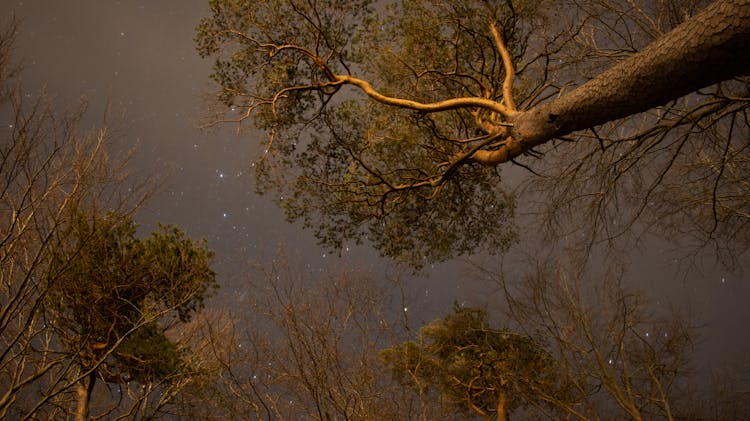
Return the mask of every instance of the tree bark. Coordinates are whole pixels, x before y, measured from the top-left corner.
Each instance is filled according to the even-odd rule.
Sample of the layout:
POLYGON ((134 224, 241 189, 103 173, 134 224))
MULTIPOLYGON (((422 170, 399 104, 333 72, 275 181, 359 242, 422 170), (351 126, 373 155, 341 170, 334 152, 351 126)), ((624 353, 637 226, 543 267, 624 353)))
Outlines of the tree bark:
POLYGON ((96 380, 95 372, 92 372, 86 377, 82 379, 76 384, 77 402, 75 417, 75 421, 85 421, 88 419, 89 411, 89 405, 92 393, 96 380))
POLYGON ((507 146, 496 151, 483 151, 476 157, 478 161, 490 164, 496 164, 507 161, 538 145, 575 131, 589 128, 647 110, 713 84, 750 73, 750 0, 718 0, 642 50, 579 87, 557 99, 516 115, 511 120, 514 126, 507 146))
POLYGON ((507 403, 507 393, 503 390, 501 390, 498 395, 497 412, 497 421, 508 421, 509 417, 507 403))

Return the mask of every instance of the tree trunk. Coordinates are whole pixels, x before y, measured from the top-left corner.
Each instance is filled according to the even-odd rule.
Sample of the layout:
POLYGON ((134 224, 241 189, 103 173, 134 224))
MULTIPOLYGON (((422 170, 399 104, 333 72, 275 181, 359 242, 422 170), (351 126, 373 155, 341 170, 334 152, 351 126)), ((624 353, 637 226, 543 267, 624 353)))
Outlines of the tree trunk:
POLYGON ((555 100, 518 114, 512 118, 513 128, 509 147, 480 156, 478 161, 495 164, 507 161, 533 147, 575 131, 589 128, 653 108, 713 84, 750 73, 750 0, 718 0, 693 17, 630 57, 581 86, 555 100))
POLYGON ((93 389, 96 381, 96 377, 94 371, 86 377, 82 379, 76 384, 77 402, 75 417, 75 421, 85 421, 88 419, 89 411, 89 405, 93 389))
POLYGON ((503 390, 501 390, 498 395, 497 412, 497 421, 508 421, 509 417, 507 403, 507 393, 503 390))

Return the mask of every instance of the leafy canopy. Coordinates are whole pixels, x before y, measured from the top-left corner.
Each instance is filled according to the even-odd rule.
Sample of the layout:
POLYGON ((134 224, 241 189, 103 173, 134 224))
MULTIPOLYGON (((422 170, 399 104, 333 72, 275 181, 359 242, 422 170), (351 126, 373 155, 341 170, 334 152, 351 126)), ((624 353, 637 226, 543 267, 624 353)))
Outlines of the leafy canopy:
POLYGON ((213 254, 203 243, 190 240, 178 228, 162 225, 145 239, 135 238, 136 226, 129 217, 111 213, 104 216, 77 214, 65 235, 64 246, 55 252, 51 262, 51 281, 45 304, 51 315, 50 324, 81 368, 98 370, 102 378, 109 382, 149 381, 166 378, 182 367, 182 350, 164 334, 172 324, 189 321, 193 313, 201 309, 206 298, 217 285, 210 264, 213 254))
POLYGON ((535 388, 557 388, 560 374, 555 359, 536 341, 530 337, 509 331, 493 329, 488 325, 486 311, 480 308, 462 308, 457 305, 452 313, 421 328, 417 341, 410 341, 382 350, 379 355, 382 362, 391 369, 391 373, 421 394, 435 389, 447 402, 468 413, 472 412, 486 417, 499 411, 508 413, 535 401, 535 388))
POLYGON ((542 0, 480 1, 407 0, 380 5, 367 0, 318 2, 211 0, 211 16, 203 19, 197 29, 196 44, 200 55, 215 58, 212 79, 221 87, 216 98, 220 106, 211 123, 250 121, 267 134, 262 159, 256 164, 260 192, 279 191, 278 200, 291 220, 301 220, 314 231, 322 244, 338 249, 347 241, 370 241, 382 254, 418 265, 476 251, 501 252, 514 240, 512 195, 503 190, 499 169, 476 162, 472 157, 477 150, 501 147, 502 124, 498 110, 516 107, 511 96, 533 95, 529 86, 514 87, 507 81, 514 72, 510 61, 524 54, 530 34, 542 23, 538 13, 542 0), (421 104, 443 104, 431 108, 421 104))

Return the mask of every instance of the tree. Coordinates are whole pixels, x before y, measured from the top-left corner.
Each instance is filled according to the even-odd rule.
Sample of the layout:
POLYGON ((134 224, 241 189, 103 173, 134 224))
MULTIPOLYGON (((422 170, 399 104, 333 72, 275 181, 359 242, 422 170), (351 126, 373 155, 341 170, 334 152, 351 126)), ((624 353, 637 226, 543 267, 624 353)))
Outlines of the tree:
MULTIPOLYGON (((709 131, 700 119, 731 116, 731 128, 740 123, 748 98, 744 82, 729 84, 695 103, 695 108, 668 107, 665 116, 636 134, 620 139, 599 136, 593 127, 662 105, 707 86, 742 76, 750 70, 749 58, 735 54, 750 45, 750 5, 744 0, 719 0, 642 49, 641 41, 682 20, 681 11, 671 1, 658 8, 627 2, 598 7, 598 1, 573 2, 575 8, 536 1, 489 2, 401 1, 376 8, 369 2, 242 2, 213 0, 211 4, 212 16, 201 21, 196 39, 200 54, 217 57, 212 78, 221 86, 216 100, 223 105, 211 123, 254 119, 254 126, 269 133, 263 157, 257 164, 261 190, 279 189, 279 200, 291 219, 303 219, 326 246, 339 247, 345 241, 370 241, 384 254, 417 264, 481 250, 492 253, 504 250, 514 237, 511 221, 515 200, 501 188, 497 164, 527 156, 541 156, 538 147, 555 139, 572 140, 588 138, 575 132, 590 128, 604 153, 626 147, 648 152, 656 148, 639 149, 639 142, 648 138, 660 143, 678 129, 709 131), (586 71, 616 57, 616 65, 571 91, 564 88, 581 80, 586 71), (588 40, 594 47, 579 48, 588 40)), ((735 155, 732 150, 724 155, 721 168, 735 155)))
POLYGON ((614 271, 598 273, 589 264, 577 265, 563 259, 539 259, 527 275, 513 279, 485 270, 482 274, 500 286, 497 308, 504 308, 503 321, 507 329, 492 328, 486 311, 480 308, 457 307, 448 315, 422 327, 417 338, 383 349, 379 358, 401 383, 423 399, 432 399, 432 405, 445 404, 461 411, 461 415, 493 419, 572 419, 580 420, 618 419, 715 419, 722 409, 733 419, 745 417, 742 407, 717 403, 739 401, 747 393, 737 381, 722 386, 707 384, 705 375, 694 372, 692 357, 698 331, 680 313, 667 311, 651 302, 644 293, 625 286, 621 274, 614 271))
POLYGON ((20 69, 12 60, 13 41, 18 31, 17 21, 4 22, 0 40, 0 98, 3 124, 0 136, 0 286, 0 382, 2 389, 0 396, 0 416, 35 417, 34 405, 39 402, 37 392, 45 401, 75 384, 67 381, 71 370, 68 361, 56 351, 57 342, 47 325, 48 314, 43 311, 46 296, 52 283, 49 264, 53 251, 59 250, 63 232, 69 227, 71 215, 106 202, 109 209, 125 214, 131 212, 150 194, 151 185, 139 182, 135 177, 123 178, 123 168, 130 159, 129 151, 119 151, 118 158, 110 158, 107 147, 113 144, 112 134, 105 129, 82 131, 78 129, 86 109, 85 102, 70 110, 55 109, 46 93, 31 95, 23 91, 19 81, 20 69))
MULTIPOLYGON (((534 170, 542 176, 530 178, 525 187, 531 187, 531 200, 523 204, 531 213, 543 216, 545 241, 554 240, 573 246, 571 239, 576 238, 581 251, 588 254, 597 243, 606 243, 620 255, 645 238, 660 235, 676 249, 675 257, 689 256, 688 264, 708 257, 731 268, 747 249, 747 208, 749 188, 742 175, 748 168, 748 156, 745 141, 750 126, 746 120, 748 77, 736 77, 663 104, 646 112, 563 137, 567 142, 545 150, 544 160, 534 161, 534 170), (709 253, 694 256, 710 248, 709 253)), ((575 72, 587 79, 641 50, 696 13, 705 4, 699 1, 669 2, 592 2, 581 3, 584 15, 591 18, 572 49, 559 59, 574 66, 575 72)))
POLYGON ((164 334, 176 324, 188 322, 193 313, 202 308, 207 294, 216 286, 214 273, 209 267, 212 255, 203 243, 190 241, 178 228, 163 226, 144 240, 135 238, 135 225, 130 219, 114 214, 102 216, 77 215, 68 231, 64 233, 67 239, 66 245, 55 251, 51 263, 52 281, 46 299, 47 322, 78 369, 76 419, 87 420, 89 402, 97 380, 112 384, 122 385, 134 382, 144 385, 173 376, 184 369, 183 351, 164 334))
POLYGON ((707 413, 702 413, 700 407, 713 392, 702 376, 694 372, 693 353, 698 334, 697 328, 678 312, 666 310, 650 301, 645 293, 625 286, 623 270, 596 270, 593 265, 568 256, 547 258, 530 258, 533 268, 524 276, 512 281, 499 274, 487 272, 490 278, 498 282, 507 306, 507 323, 515 329, 546 340, 547 350, 556 359, 560 377, 567 380, 568 393, 559 395, 554 388, 535 388, 537 399, 561 412, 551 418, 596 419, 708 419, 707 413))
POLYGON ((456 305, 452 313, 421 328, 417 342, 410 341, 382 350, 379 355, 382 362, 392 370, 393 374, 422 395, 431 388, 437 388, 444 400, 467 413, 480 416, 484 419, 508 420, 510 413, 540 400, 537 390, 541 389, 562 399, 562 392, 556 393, 564 382, 564 375, 553 356, 546 351, 543 346, 531 337, 506 330, 495 330, 488 325, 486 310, 479 308, 461 308, 456 305))
POLYGON ((245 310, 234 318, 222 314, 223 324, 214 324, 206 339, 220 367, 204 386, 182 396, 193 418, 208 419, 332 419, 369 420, 392 419, 441 420, 450 419, 450 414, 429 402, 423 401, 385 374, 377 359, 378 349, 403 339, 406 334, 403 317, 403 306, 395 302, 398 285, 360 270, 344 269, 316 274, 295 267, 282 258, 277 258, 264 274, 247 280, 252 287, 245 310))
POLYGON ((618 271, 594 271, 590 265, 563 258, 537 261, 527 275, 509 279, 486 269, 479 273, 500 289, 494 316, 477 307, 457 308, 416 332, 404 320, 404 301, 399 301, 399 286, 356 270, 313 275, 277 258, 265 276, 250 276, 253 294, 248 296, 248 312, 233 317, 227 311, 199 315, 219 322, 200 323, 202 331, 191 344, 209 353, 210 374, 191 384, 177 397, 180 413, 195 419, 406 419, 431 420, 496 419, 498 405, 505 396, 505 407, 512 419, 638 420, 713 419, 747 419, 747 382, 724 374, 719 381, 707 382, 705 373, 695 371, 692 360, 698 330, 681 315, 653 302, 643 293, 625 285, 618 271))
MULTIPOLYGON (((102 405, 102 416, 152 417, 170 401, 179 387, 197 376, 197 361, 173 331, 203 306, 203 299, 214 284, 213 272, 207 268, 211 255, 204 244, 187 239, 181 231, 165 226, 145 240, 134 238, 132 216, 153 191, 156 176, 144 181, 126 170, 133 151, 120 147, 108 127, 81 130, 86 113, 86 102, 68 110, 57 107, 45 92, 34 94, 24 91, 19 80, 21 72, 12 60, 13 40, 19 30, 13 19, 0 30, 0 252, 0 417, 17 419, 66 418, 77 409, 79 419, 85 418, 95 384, 106 386, 114 398, 102 405)), ((98 401, 106 400, 108 395, 100 392, 98 401)))

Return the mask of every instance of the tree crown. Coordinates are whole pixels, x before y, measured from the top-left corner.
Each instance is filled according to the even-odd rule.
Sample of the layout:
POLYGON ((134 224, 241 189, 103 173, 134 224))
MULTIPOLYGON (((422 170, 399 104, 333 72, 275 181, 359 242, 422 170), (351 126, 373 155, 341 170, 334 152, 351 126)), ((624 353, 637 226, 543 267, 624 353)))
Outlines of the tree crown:
POLYGON ((104 215, 76 213, 69 228, 62 235, 61 246, 53 254, 49 270, 50 278, 46 300, 52 318, 51 323, 70 352, 78 354, 78 363, 85 369, 98 369, 107 381, 118 382, 163 379, 181 367, 181 351, 164 333, 171 324, 188 322, 194 312, 202 308, 206 299, 217 286, 214 271, 209 267, 213 254, 203 243, 190 240, 180 229, 164 225, 144 239, 136 238, 136 226, 129 217, 112 213, 104 215), (108 356, 103 353, 115 350, 108 356))

